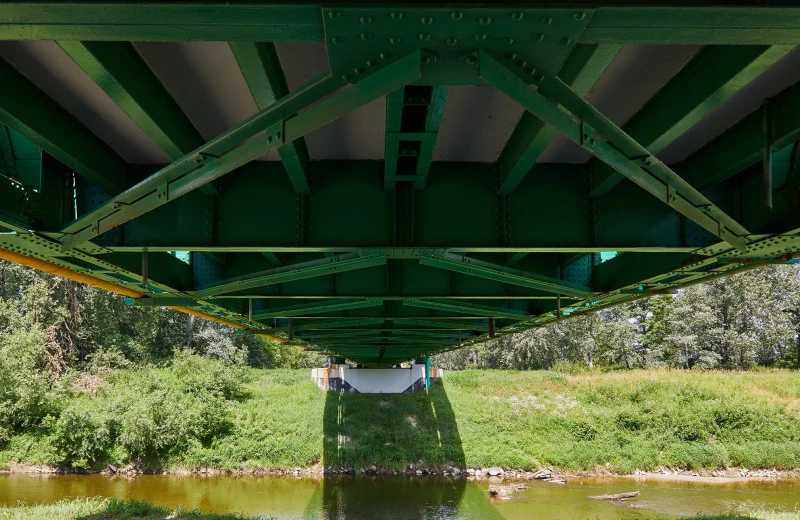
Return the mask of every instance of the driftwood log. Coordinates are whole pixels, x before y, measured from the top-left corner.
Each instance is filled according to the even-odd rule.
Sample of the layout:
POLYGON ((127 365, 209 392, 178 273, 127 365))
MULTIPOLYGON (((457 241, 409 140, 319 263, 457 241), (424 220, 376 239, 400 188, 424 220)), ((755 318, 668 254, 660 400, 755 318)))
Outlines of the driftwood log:
POLYGON ((611 494, 594 496, 590 496, 587 498, 598 500, 606 500, 615 501, 622 500, 639 496, 640 492, 638 491, 631 492, 627 492, 615 494, 611 494))

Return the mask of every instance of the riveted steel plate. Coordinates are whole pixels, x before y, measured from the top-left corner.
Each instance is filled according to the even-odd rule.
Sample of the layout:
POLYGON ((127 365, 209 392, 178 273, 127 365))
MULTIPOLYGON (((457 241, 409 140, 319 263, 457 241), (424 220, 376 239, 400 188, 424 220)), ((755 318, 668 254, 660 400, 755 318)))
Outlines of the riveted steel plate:
POLYGON ((482 50, 509 56, 520 62, 531 61, 555 74, 560 69, 592 15, 592 11, 585 9, 540 9, 476 8, 464 9, 440 7, 427 7, 404 8, 381 7, 377 8, 323 8, 323 17, 331 71, 355 82, 371 68, 419 49, 423 50, 423 77, 416 83, 431 85, 466 85, 482 83, 477 76, 477 51, 482 50))

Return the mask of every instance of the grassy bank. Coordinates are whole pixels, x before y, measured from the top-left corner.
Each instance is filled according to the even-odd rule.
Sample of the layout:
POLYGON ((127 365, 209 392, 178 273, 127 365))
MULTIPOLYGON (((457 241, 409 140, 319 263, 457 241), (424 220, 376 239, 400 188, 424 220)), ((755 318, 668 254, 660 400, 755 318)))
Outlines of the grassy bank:
POLYGON ((625 473, 662 466, 697 469, 739 466, 749 468, 800 468, 800 375, 796 372, 761 372, 739 373, 664 371, 639 371, 567 375, 562 373, 489 371, 450 373, 427 394, 379 396, 320 392, 311 381, 307 370, 250 370, 231 375, 208 363, 196 366, 115 371, 76 381, 58 413, 30 431, 9 436, 0 450, 0 464, 57 464, 104 470, 107 463, 120 466, 135 460, 156 469, 213 467, 229 470, 244 470, 307 467, 320 463, 335 467, 399 470, 414 466, 441 467, 450 464, 463 468, 498 465, 533 470, 545 465, 576 472, 603 469, 625 473))
POLYGON ((205 514, 163 508, 139 501, 123 501, 95 498, 87 499, 64 500, 54 504, 29 506, 5 507, 0 507, 0 519, 17 520, 114 520, 118 519, 153 520, 164 520, 165 518, 177 520, 246 520, 238 515, 227 515, 205 514))
MULTIPOLYGON (((166 518, 173 520, 267 520, 267 517, 247 517, 236 515, 228 515, 206 514, 161 508, 144 502, 134 501, 127 502, 98 498, 92 499, 65 500, 51 505, 23 506, 0 508, 0 520, 107 520, 162 520, 166 518)), ((800 514, 790 513, 752 513, 745 515, 698 516, 683 520, 800 520, 800 514)))

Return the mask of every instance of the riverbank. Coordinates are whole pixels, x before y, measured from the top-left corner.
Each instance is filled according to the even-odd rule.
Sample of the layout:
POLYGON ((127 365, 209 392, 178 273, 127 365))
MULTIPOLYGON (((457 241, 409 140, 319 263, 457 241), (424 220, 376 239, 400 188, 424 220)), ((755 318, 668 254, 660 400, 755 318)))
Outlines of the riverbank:
POLYGON ((495 371, 450 372, 427 393, 384 396, 320 392, 310 380, 308 370, 248 370, 241 388, 211 406, 194 392, 182 389, 172 368, 119 370, 97 376, 71 393, 61 416, 69 416, 69 428, 57 428, 57 424, 10 437, 0 451, 0 467, 122 472, 276 473, 283 474, 363 473, 454 474, 498 466, 525 475, 550 467, 559 475, 634 475, 641 472, 714 478, 746 477, 739 468, 765 476, 795 477, 800 466, 800 376, 788 371, 735 373, 674 371, 641 371, 575 374, 495 371), (88 446, 89 457, 67 459, 65 433, 73 445, 88 446), (214 412, 216 420, 210 434, 204 435, 202 417, 214 412), (144 446, 137 454, 133 448, 151 438, 161 442, 160 449, 144 446), (136 403, 135 415, 130 412, 129 403, 136 403), (181 450, 171 450, 169 443, 177 443, 181 450))
MULTIPOLYGON (((173 520, 267 520, 262 516, 248 516, 225 514, 204 514, 199 512, 159 507, 140 501, 125 501, 97 498, 86 498, 73 500, 64 500, 54 504, 26 506, 0 507, 0 519, 9 520, 125 520, 133 518, 137 520, 162 520, 166 518, 173 520)), ((762 513, 756 512, 742 515, 694 516, 681 520, 800 520, 800 513, 762 513)))

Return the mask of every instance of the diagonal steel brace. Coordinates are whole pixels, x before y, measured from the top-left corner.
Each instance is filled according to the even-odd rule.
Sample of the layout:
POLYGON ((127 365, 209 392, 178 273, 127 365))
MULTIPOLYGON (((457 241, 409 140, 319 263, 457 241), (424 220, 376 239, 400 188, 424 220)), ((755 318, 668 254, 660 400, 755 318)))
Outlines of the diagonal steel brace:
POLYGON ((540 67, 516 70, 513 65, 507 66, 487 53, 482 51, 479 58, 479 76, 484 80, 516 101, 541 120, 553 126, 574 142, 591 153, 630 180, 702 227, 742 251, 748 245, 747 229, 710 202, 707 198, 689 184, 559 79, 540 67), (536 90, 528 85, 532 80, 536 90))

